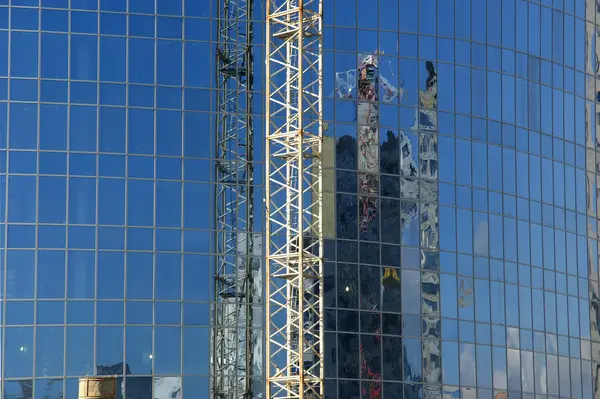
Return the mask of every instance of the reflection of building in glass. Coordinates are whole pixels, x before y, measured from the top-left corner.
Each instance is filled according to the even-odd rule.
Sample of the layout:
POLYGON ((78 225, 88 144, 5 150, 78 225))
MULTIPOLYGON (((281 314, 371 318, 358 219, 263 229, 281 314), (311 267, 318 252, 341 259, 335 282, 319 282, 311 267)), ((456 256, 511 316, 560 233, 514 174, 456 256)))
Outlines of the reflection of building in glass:
MULTIPOLYGON (((338 137, 336 146, 337 220, 337 301, 326 301, 326 307, 337 307, 337 329, 340 333, 336 344, 326 341, 337 348, 338 364, 328 364, 329 368, 336 368, 338 377, 352 378, 358 374, 363 381, 359 388, 363 398, 394 397, 399 389, 404 398, 439 398, 441 378, 441 336, 439 258, 437 251, 439 244, 437 182, 438 173, 436 100, 437 96, 437 76, 432 64, 427 62, 426 88, 420 94, 421 101, 412 128, 405 131, 380 130, 379 123, 381 85, 377 55, 360 55, 356 75, 348 73, 344 76, 356 76, 356 85, 348 84, 350 94, 356 86, 356 96, 341 96, 356 101, 357 137, 347 136, 338 137), (404 324, 404 333, 400 313, 413 308, 416 316, 404 324), (355 331, 353 324, 356 316, 361 334, 356 338, 341 331, 355 331), (384 380, 407 380, 418 385, 395 385, 384 380), (402 333, 409 337, 414 334, 422 339, 400 339, 402 333), (357 348, 360 354, 358 360, 352 354, 357 348), (394 244, 407 243, 404 250, 394 244), (361 310, 355 317, 353 309, 361 310)), ((353 388, 339 382, 338 395, 353 392, 353 388)))

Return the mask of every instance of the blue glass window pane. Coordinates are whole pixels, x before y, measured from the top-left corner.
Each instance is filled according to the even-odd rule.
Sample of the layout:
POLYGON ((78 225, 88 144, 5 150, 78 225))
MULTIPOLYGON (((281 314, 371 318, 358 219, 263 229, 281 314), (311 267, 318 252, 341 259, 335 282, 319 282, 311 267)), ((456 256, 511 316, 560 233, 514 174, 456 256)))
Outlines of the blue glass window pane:
POLYGON ((156 229, 156 246, 155 251, 181 252, 182 230, 180 229, 156 229))
POLYGON ((98 252, 98 298, 103 299, 124 299, 124 271, 125 267, 124 262, 124 252, 98 252))
POLYGON ((8 21, 9 17, 9 8, 5 7, 1 7, 3 8, 0 8, 0 29, 8 29, 9 23, 8 21))
POLYGON ((10 148, 17 149, 37 149, 37 115, 38 109, 36 104, 30 104, 14 103, 10 108, 10 128, 9 132, 10 136, 10 148))
POLYGON ((36 376, 63 376, 64 349, 64 327, 37 327, 36 332, 36 376))
POLYGON ((204 17, 209 17, 210 15, 210 10, 202 4, 198 2, 193 2, 187 1, 183 4, 185 4, 185 15, 187 16, 204 17))
POLYGON ((34 301, 7 301, 6 304, 6 325, 34 325, 34 301))
POLYGON ((210 118, 210 114, 206 113, 185 112, 184 117, 184 125, 185 129, 184 136, 184 156, 209 158, 212 150, 211 140, 205 135, 198 134, 198 132, 204 131, 210 128, 212 124, 210 118))
POLYGON ((65 297, 65 251, 39 251, 38 254, 37 277, 37 298, 57 299, 65 297))
MULTIPOLYGON (((69 11, 56 10, 42 9, 42 22, 41 26, 43 31, 64 32, 68 32, 69 20, 69 11)), ((69 6, 67 4, 65 8, 69 6)))
POLYGON ((68 280, 67 294, 69 298, 88 299, 94 298, 95 294, 95 256, 94 252, 80 251, 68 251, 68 280))
POLYGON ((153 324, 153 302, 147 301, 127 301, 126 304, 127 319, 126 322, 128 324, 153 324))
MULTIPOLYGON (((185 40, 206 40, 206 31, 210 30, 210 19, 189 18, 184 19, 185 25, 184 24, 185 31, 185 40)), ((186 59, 189 54, 187 48, 193 43, 186 43, 186 59)), ((394 42, 398 39, 394 39, 394 42)))
POLYGON ((78 224, 95 224, 96 208, 96 179, 84 178, 69 178, 69 223, 78 224))
POLYGON ((154 247, 154 230, 151 228, 137 228, 127 227, 127 250, 141 250, 152 251, 154 247))
MULTIPOLYGON (((32 87, 31 83, 24 87, 28 90, 26 93, 19 93, 11 87, 11 98, 20 101, 35 101, 33 98, 34 96, 37 97, 37 90, 32 87)), ((0 100, 5 102, 8 98, 8 78, 0 78, 0 100)), ((24 86, 24 83, 21 83, 21 86, 24 86)))
POLYGON ((40 174, 52 174, 65 175, 67 172, 67 160, 66 153, 52 152, 40 152, 39 155, 40 160, 40 164, 39 168, 40 174))
POLYGON ((68 100, 68 82, 64 81, 57 81, 41 80, 41 101, 43 102, 66 103, 68 100))
POLYGON ((210 76, 205 71, 209 69, 212 59, 205 56, 209 51, 209 43, 189 42, 185 42, 185 85, 189 87, 210 87, 210 76))
POLYGON ((174 85, 181 85, 182 81, 182 41, 177 41, 157 40, 157 84, 174 85))
MULTIPOLYGON (((127 27, 127 20, 126 15, 122 14, 104 13, 100 13, 100 33, 108 35, 126 35, 127 27)), ((105 0, 102 4, 104 7, 105 0)), ((122 4, 126 4, 123 1, 122 4)))
POLYGON ((181 215, 182 207, 181 198, 182 196, 181 191, 182 187, 180 182, 172 182, 158 181, 156 185, 156 226, 163 227, 181 227, 181 215))
POLYGON ((189 228, 196 228, 205 229, 209 228, 211 218, 207 212, 210 207, 210 186, 206 184, 188 183, 184 183, 184 203, 191 204, 197 204, 197 206, 191 207, 186 207, 184 214, 184 227, 189 228))
POLYGON ((100 8, 102 11, 106 11, 125 12, 127 7, 127 2, 122 0, 101 0, 100 8))
POLYGON ((154 323, 157 325, 181 325, 181 302, 155 302, 155 316, 154 323))
POLYGON ((157 374, 179 374, 181 371, 181 327, 155 327, 155 354, 154 358, 155 362, 155 368, 154 372, 157 374))
POLYGON ((146 178, 150 179, 154 178, 154 158, 146 156, 137 156, 129 155, 127 160, 128 162, 128 177, 132 178, 146 178))
POLYGON ((182 123, 181 112, 158 110, 156 117, 156 149, 157 155, 166 155, 181 156, 182 150, 181 146, 182 140, 182 123))
MULTIPOLYGON (((181 180, 182 164, 182 158, 176 158, 156 157, 156 175, 157 179, 162 179, 181 180)), ((190 179, 189 178, 186 174, 186 179, 190 179)), ((209 170, 211 168, 207 166, 209 170)), ((186 164, 188 161, 186 159, 186 164)), ((203 172, 207 172, 206 170, 203 172)))
POLYGON ((99 159, 99 176, 114 177, 125 177, 125 167, 126 157, 123 155, 116 155, 100 154, 99 159))
POLYGON ((97 163, 95 154, 69 153, 69 174, 72 176, 88 176, 92 177, 96 176, 96 165, 97 163))
POLYGON ((71 300, 67 302, 67 324, 94 324, 95 316, 95 306, 94 302, 90 301, 75 301, 71 300))
POLYGON ((63 8, 68 8, 69 6, 69 0, 42 0, 42 7, 63 8))
POLYGON ((126 286, 127 299, 153 299, 154 295, 153 262, 153 257, 151 253, 133 252, 127 252, 127 288, 126 286))
POLYGON ((100 146, 99 150, 102 152, 110 152, 123 153, 125 152, 126 128, 126 112, 125 108, 104 107, 100 107, 100 146))
POLYGON ((210 321, 210 308, 208 303, 195 303, 187 302, 184 303, 183 316, 183 323, 187 325, 208 326, 210 321))
POLYGON ((126 106, 126 96, 127 86, 123 84, 100 83, 100 105, 105 105, 126 106))
POLYGON ((98 218, 98 223, 104 225, 124 225, 125 221, 125 180, 109 179, 99 179, 98 218))
POLYGON ((4 329, 5 340, 4 363, 12 365, 9 367, 4 367, 4 376, 9 378, 24 377, 28 377, 33 375, 33 327, 12 327, 4 329))
MULTIPOLYGON (((185 395, 195 397, 206 397, 210 395, 210 393, 208 377, 201 377, 187 376, 183 378, 183 391, 185 395)), ((191 2, 186 2, 187 5, 191 2)), ((386 397, 388 396, 386 393, 386 397)))
POLYGON ((8 238, 7 244, 7 248, 12 248, 31 249, 35 248, 35 226, 31 225, 16 225, 12 224, 8 226, 6 234, 8 238))
POLYGON ((202 160, 186 158, 184 161, 184 176, 187 181, 192 181, 209 182, 212 169, 209 165, 210 161, 206 160, 202 160))
POLYGON ((33 380, 25 379, 19 380, 8 380, 4 382, 4 396, 9 397, 32 398, 30 393, 33 385, 33 380))
POLYGON ((125 250, 125 229, 118 227, 104 227, 100 226, 98 229, 98 249, 117 250, 125 250))
POLYGON ((29 176, 10 176, 8 180, 9 186, 8 201, 9 205, 8 214, 8 222, 19 222, 30 223, 35 222, 36 194, 36 178, 29 176))
POLYGON ((154 84, 154 40, 142 39, 129 39, 129 83, 154 84))
MULTIPOLYGON (((11 101, 37 101, 38 95, 38 81, 29 79, 28 80, 16 79, 11 79, 10 96, 11 101)), ((6 89, 7 87, 3 85, 2 90, 3 90, 2 97, 6 99, 6 89)), ((2 79, 0 82, 5 82, 2 79)))
POLYGON ((206 230, 191 230, 187 229, 189 230, 184 230, 184 251, 187 252, 203 253, 207 253, 211 251, 211 235, 210 231, 206 230))
POLYGON ((87 12, 71 11, 71 32, 76 33, 83 33, 96 34, 98 30, 98 13, 87 12))
POLYGON ((156 264, 156 269, 155 273, 156 283, 155 291, 157 300, 181 300, 181 256, 178 254, 172 254, 158 253, 155 258, 156 264))
POLYGON ((154 1, 142 0, 129 0, 129 12, 134 13, 146 13, 153 14, 155 11, 154 1))
POLYGON ((37 306, 37 317, 36 322, 38 325, 43 324, 64 324, 65 320, 65 303, 62 301, 41 301, 39 300, 36 302, 37 306))
POLYGON ((186 255, 184 257, 184 271, 183 288, 184 300, 203 301, 211 300, 212 296, 211 292, 212 290, 209 277, 211 273, 210 257, 203 255, 186 255))
POLYGON ((176 109, 181 109, 182 105, 182 89, 178 87, 170 87, 158 86, 156 89, 156 104, 157 108, 176 109))
POLYGON ((7 148, 7 103, 0 103, 0 148, 7 148))
POLYGON ((100 41, 100 81, 125 82, 126 80, 126 55, 127 43, 125 38, 111 37, 101 36, 100 41))
POLYGON ((108 365, 106 366, 122 363, 124 358, 124 327, 97 327, 96 332, 96 363, 100 365, 108 365))
POLYGON ((183 22, 181 18, 158 17, 157 32, 157 38, 177 39, 181 39, 182 35, 182 28, 183 22))
POLYGON ((11 29, 22 30, 32 30, 37 31, 39 28, 38 21, 39 23, 39 9, 29 8, 21 8, 13 7, 11 11, 11 29))
POLYGON ((38 228, 38 247, 41 249, 64 249, 66 246, 66 226, 50 226, 40 225, 38 228))
POLYGON ((15 32, 17 31, 11 33, 11 61, 10 65, 11 69, 11 76, 16 77, 38 77, 38 33, 15 32))
MULTIPOLYGON (((35 174, 37 170, 37 153, 32 151, 10 151, 9 164, 8 169, 9 173, 35 174)), ((6 165, 6 155, 3 151, 0 155, 0 162, 4 162, 6 165)), ((5 171, 6 166, 0 166, 0 170, 5 171)))
POLYGON ((178 16, 182 15, 182 0, 157 0, 157 13, 164 15, 173 15, 178 16))
POLYGON ((75 8, 85 10, 89 10, 93 11, 98 10, 98 4, 100 0, 75 0, 77 1, 72 1, 72 5, 71 3, 72 8, 75 8))
POLYGON ((9 64, 8 59, 9 54, 8 47, 9 49, 8 42, 8 32, 4 31, 0 31, 0 62, 0 76, 8 76, 8 68, 9 64))
POLYGON ((129 84, 128 86, 129 92, 129 105, 139 107, 146 107, 146 108, 154 106, 154 86, 145 86, 129 84))
POLYGON ((126 362, 136 374, 152 374, 152 327, 126 327, 126 346, 127 350, 126 355, 126 362))
POLYGON ((206 328, 184 328, 183 335, 183 355, 183 372, 186 374, 209 374, 210 330, 206 328))
POLYGON ((156 21, 154 16, 141 15, 129 14, 129 35, 131 36, 153 38, 155 37, 155 21, 156 21))
POLYGON ((129 108, 128 133, 128 150, 130 153, 141 154, 154 154, 154 112, 151 110, 144 110, 129 108))
POLYGON ((97 129, 96 116, 97 110, 95 107, 75 106, 70 106, 70 151, 87 151, 96 152, 96 147, 97 137, 96 133, 97 129))
POLYGON ((66 367, 66 371, 67 375, 93 375, 95 371, 94 362, 94 327, 67 327, 66 367))
POLYGON ((98 88, 97 83, 72 81, 70 88, 70 99, 71 103, 82 104, 86 104, 93 105, 97 104, 97 90, 98 88))
POLYGON ((97 46, 97 36, 71 35, 71 79, 80 80, 97 80, 97 46))
POLYGON ((185 89, 185 110, 201 111, 205 111, 209 109, 210 99, 210 92, 207 90, 185 89))
POLYGON ((144 181, 128 180, 128 192, 129 194, 127 200, 128 218, 127 225, 138 226, 152 226, 154 223, 154 206, 153 202, 154 194, 154 181, 144 181))
POLYGON ((42 394, 51 397, 64 397, 63 390, 63 382, 62 378, 45 378, 43 379, 36 379, 35 381, 36 399, 43 399, 43 397, 39 398, 42 394))

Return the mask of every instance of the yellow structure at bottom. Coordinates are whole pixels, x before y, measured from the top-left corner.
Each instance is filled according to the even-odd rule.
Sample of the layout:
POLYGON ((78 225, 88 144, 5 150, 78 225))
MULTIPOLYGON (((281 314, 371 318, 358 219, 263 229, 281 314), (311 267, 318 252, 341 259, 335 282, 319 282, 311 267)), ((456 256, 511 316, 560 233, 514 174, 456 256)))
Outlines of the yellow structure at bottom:
POLYGON ((78 399, 114 399, 116 396, 116 377, 82 377, 79 381, 79 388, 78 399))

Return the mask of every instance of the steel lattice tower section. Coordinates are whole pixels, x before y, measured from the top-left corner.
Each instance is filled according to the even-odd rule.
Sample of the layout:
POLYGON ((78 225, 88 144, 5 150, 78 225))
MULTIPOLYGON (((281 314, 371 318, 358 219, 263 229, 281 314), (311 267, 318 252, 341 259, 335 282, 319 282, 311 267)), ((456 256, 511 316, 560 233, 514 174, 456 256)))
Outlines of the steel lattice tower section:
POLYGON ((306 399, 323 398, 324 363, 323 358, 323 226, 322 187, 323 175, 321 158, 323 141, 322 99, 322 0, 268 0, 266 8, 267 19, 266 44, 267 103, 266 114, 266 205, 268 214, 266 256, 267 267, 266 278, 267 311, 266 330, 267 337, 266 353, 267 369, 266 398, 306 399))
POLYGON ((255 342, 252 338, 253 266, 254 239, 253 228, 253 146, 252 94, 253 87, 252 22, 252 0, 218 0, 219 18, 216 58, 217 101, 216 140, 215 236, 214 314, 212 336, 211 370, 212 374, 212 395, 214 399, 249 399, 253 397, 252 380, 252 369, 255 342))

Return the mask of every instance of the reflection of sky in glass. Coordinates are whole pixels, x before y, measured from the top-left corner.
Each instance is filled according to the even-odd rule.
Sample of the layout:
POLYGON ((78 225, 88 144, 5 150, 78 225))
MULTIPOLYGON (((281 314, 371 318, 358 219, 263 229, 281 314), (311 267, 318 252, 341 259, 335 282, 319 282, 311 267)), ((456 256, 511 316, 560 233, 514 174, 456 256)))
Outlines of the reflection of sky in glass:
MULTIPOLYGON (((0 164, 11 173, 0 185, 1 220, 11 223, 0 235, 7 247, 4 296, 21 302, 6 307, 4 377, 31 378, 34 358, 36 375, 62 376, 62 371, 40 370, 45 359, 65 350, 67 376, 94 372, 94 362, 127 362, 135 374, 168 373, 207 374, 207 346, 198 347, 196 342, 207 342, 206 330, 185 330, 179 344, 159 337, 181 332, 179 316, 171 318, 166 309, 179 301, 211 300, 209 252, 211 236, 210 154, 213 119, 214 103, 205 88, 212 86, 212 44, 208 43, 209 19, 171 18, 183 14, 208 18, 211 8, 198 2, 130 0, 130 14, 84 12, 89 9, 125 13, 122 1, 81 1, 79 11, 39 8, 37 4, 67 7, 67 0, 24 0, 14 3, 37 8, 14 8, 9 15, 12 32, 0 31, 0 77, 11 75, 10 94, 6 79, 0 79, 0 100, 11 99, 10 108, 0 102, 0 147, 16 151, 0 151, 0 164), (67 347, 50 344, 60 335, 65 316, 68 323, 84 325, 66 327, 67 347), (95 306, 91 299, 118 300, 128 299, 127 307, 106 302, 95 306), (165 324, 153 339, 154 311, 165 324), (188 343, 199 355, 195 359, 185 358, 188 343), (175 301, 154 308, 148 300, 175 301), (99 346, 106 357, 94 355, 99 346), (16 152, 39 149, 49 152, 16 152), (116 320, 119 327, 104 324, 116 320)), ((446 326, 466 322, 546 332, 546 351, 558 353, 557 333, 568 340, 591 339, 587 273, 597 274, 597 248, 587 239, 588 209, 595 209, 593 194, 587 204, 586 185, 595 186, 593 174, 586 176, 586 129, 595 125, 594 111, 586 115, 584 77, 580 72, 595 47, 595 33, 586 48, 585 2, 534 2, 380 0, 375 8, 350 0, 342 6, 333 1, 324 2, 326 26, 325 47, 324 64, 324 95, 335 96, 335 74, 357 69, 357 52, 380 51, 380 75, 403 94, 380 107, 380 144, 389 128, 397 138, 401 129, 410 139, 414 161, 419 165, 418 132, 407 132, 414 124, 420 90, 425 90, 425 59, 435 59, 438 78, 439 237, 441 280, 441 314, 446 326)), ((561 362, 551 354, 545 361, 537 350, 485 346, 476 333, 476 347, 464 341, 442 344, 443 384, 502 389, 514 387, 532 393, 569 396, 581 387, 565 375, 582 374, 581 396, 586 397, 591 380, 589 360, 561 362), (477 376, 460 374, 473 356, 477 376)), ((325 117, 336 117, 330 134, 357 138, 355 100, 326 100, 325 117)), ((420 272, 401 272, 402 310, 420 314, 420 272)), ((400 243, 380 225, 380 236, 417 249, 422 236, 417 219, 394 228, 401 231, 400 243)), ((177 381, 184 391, 207 392, 207 378, 186 376, 177 381)), ((255 87, 264 88, 264 49, 255 49, 255 87)), ((63 383, 35 382, 35 390, 58 398, 63 383)), ((263 160, 262 117, 256 116, 256 159, 263 160)), ((27 383, 5 382, 5 394, 22 395, 27 383)), ((165 382, 149 379, 126 389, 136 393, 165 382)), ((8 29, 9 12, 0 6, 0 29, 8 29)), ((410 202, 399 196, 389 203, 412 209, 410 202)), ((255 114, 263 114, 263 97, 255 96, 255 114)), ((257 229, 262 229, 262 206, 255 206, 257 229)), ((257 19, 263 19, 264 4, 255 4, 257 19)), ((256 24, 257 37, 264 43, 264 26, 256 24)), ((257 183, 264 180, 257 164, 257 183)), ((349 209, 359 204, 348 200, 349 209)))

